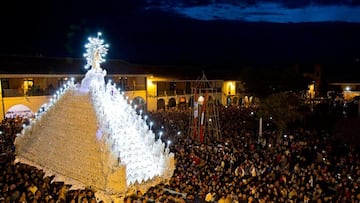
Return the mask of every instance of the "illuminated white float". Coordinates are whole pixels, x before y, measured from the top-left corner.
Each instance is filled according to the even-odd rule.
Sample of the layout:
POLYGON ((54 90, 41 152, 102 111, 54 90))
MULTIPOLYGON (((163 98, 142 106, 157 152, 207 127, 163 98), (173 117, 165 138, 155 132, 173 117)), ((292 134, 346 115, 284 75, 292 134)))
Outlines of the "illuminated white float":
POLYGON ((96 38, 89 38, 89 42, 86 46, 87 51, 84 55, 88 61, 85 66, 88 70, 80 85, 71 80, 52 97, 47 105, 43 105, 43 107, 29 126, 26 126, 16 139, 16 161, 33 165, 42 168, 48 173, 55 174, 57 180, 62 180, 70 184, 82 186, 90 186, 109 195, 123 194, 130 191, 139 190, 144 191, 155 184, 169 180, 174 170, 174 154, 170 152, 168 146, 159 139, 155 140, 155 135, 145 120, 149 118, 143 113, 138 114, 124 95, 111 81, 105 84, 106 71, 99 67, 107 53, 108 45, 104 45, 99 33, 96 38))

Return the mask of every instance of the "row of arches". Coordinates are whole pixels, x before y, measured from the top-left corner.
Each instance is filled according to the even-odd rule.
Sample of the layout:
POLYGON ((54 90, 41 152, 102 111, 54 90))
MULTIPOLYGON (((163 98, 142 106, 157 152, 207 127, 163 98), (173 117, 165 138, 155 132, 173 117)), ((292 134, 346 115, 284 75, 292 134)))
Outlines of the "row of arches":
MULTIPOLYGON (((4 109, 5 111, 5 118, 26 117, 32 117, 36 114, 30 109, 32 108, 24 104, 14 104, 16 105, 12 105, 8 110, 4 109)), ((146 103, 145 99, 139 96, 133 99, 132 104, 138 106, 135 108, 146 110, 146 103)), ((44 108, 43 104, 38 110, 39 111, 44 108)))
MULTIPOLYGON (((161 98, 157 100, 157 110, 174 109, 174 108, 181 109, 185 109, 191 106, 194 102, 193 103, 194 97, 192 96, 187 99, 186 97, 180 97, 178 103, 175 98, 170 98, 167 103, 167 105, 165 99, 161 98)), ((209 96, 208 99, 208 101, 213 101, 213 97, 211 96, 209 96)))
POLYGON ((186 97, 180 97, 178 103, 175 98, 170 98, 167 103, 167 105, 165 99, 161 98, 157 100, 157 110, 173 109, 175 108, 184 109, 188 107, 187 102, 187 101, 186 97))
MULTIPOLYGON (((193 96, 192 96, 187 99, 186 97, 180 97, 178 103, 175 98, 170 98, 167 103, 166 103, 165 99, 161 98, 157 100, 157 110, 162 110, 176 108, 180 109, 184 109, 190 107, 193 103, 193 96)), ((247 97, 249 96, 239 97, 234 96, 230 97, 226 97, 226 105, 233 105, 246 106, 250 106, 255 102, 252 96, 247 97)), ((208 101, 213 101, 213 97, 209 96, 208 101)), ((218 103, 219 105, 219 101, 215 101, 218 103)))
MULTIPOLYGON (((167 101, 163 98, 159 98, 157 101, 157 110, 178 109, 186 109, 192 105, 194 97, 192 96, 188 98, 184 97, 179 97, 177 102, 177 99, 173 97, 171 98, 167 101)), ((17 115, 22 116, 31 116, 34 114, 33 113, 30 109, 30 108, 25 105, 21 104, 17 104, 8 109, 5 115, 7 117, 16 117, 17 115)), ((228 97, 227 100, 227 105, 247 105, 252 103, 253 98, 251 97, 247 97, 245 96, 244 98, 232 97, 228 97)), ((136 105, 137 110, 138 109, 142 109, 143 111, 147 110, 146 107, 146 100, 140 96, 136 96, 138 97, 133 98, 132 105, 136 105)), ((213 97, 209 96, 208 101, 213 101, 213 97)))

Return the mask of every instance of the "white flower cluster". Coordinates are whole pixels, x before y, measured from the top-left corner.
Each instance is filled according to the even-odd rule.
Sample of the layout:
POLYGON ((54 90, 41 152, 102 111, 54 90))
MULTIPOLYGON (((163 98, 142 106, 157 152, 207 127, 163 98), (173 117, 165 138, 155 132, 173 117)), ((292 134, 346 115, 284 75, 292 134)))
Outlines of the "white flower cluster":
POLYGON ((85 69, 89 69, 89 67, 92 67, 93 69, 100 68, 100 63, 105 62, 105 57, 108 51, 109 44, 104 44, 104 40, 99 37, 102 35, 99 31, 97 37, 89 37, 88 39, 89 41, 90 42, 85 45, 86 51, 83 56, 86 58, 87 62, 86 66, 85 64, 85 69))

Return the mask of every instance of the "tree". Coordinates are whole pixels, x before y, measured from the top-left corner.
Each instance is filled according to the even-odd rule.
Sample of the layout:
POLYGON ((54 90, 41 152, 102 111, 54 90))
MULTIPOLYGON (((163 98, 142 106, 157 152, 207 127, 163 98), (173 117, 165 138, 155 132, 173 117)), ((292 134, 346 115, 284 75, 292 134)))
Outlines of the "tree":
POLYGON ((245 67, 241 70, 239 79, 247 83, 248 91, 254 93, 258 97, 265 98, 269 95, 281 92, 288 91, 296 92, 307 89, 307 82, 302 73, 301 67, 295 64, 290 66, 287 65, 283 66, 281 65, 277 66, 277 65, 262 67, 245 67))
POLYGON ((268 96, 260 102, 258 111, 257 116, 264 118, 271 118, 271 120, 278 129, 280 131, 285 131, 290 123, 293 123, 302 119, 304 115, 298 110, 303 104, 302 100, 292 93, 288 92, 281 92, 279 93, 272 94, 268 96))

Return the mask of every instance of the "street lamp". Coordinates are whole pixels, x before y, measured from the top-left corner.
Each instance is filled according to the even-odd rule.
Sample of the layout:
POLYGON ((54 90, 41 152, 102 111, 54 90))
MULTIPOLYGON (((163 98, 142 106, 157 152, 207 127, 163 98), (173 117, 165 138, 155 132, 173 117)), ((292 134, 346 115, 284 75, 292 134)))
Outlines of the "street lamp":
POLYGON ((204 97, 203 96, 199 96, 198 101, 199 105, 203 105, 204 101, 204 97))

